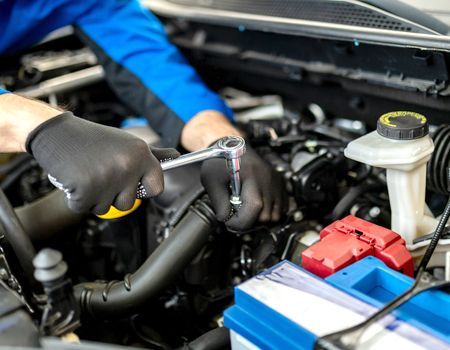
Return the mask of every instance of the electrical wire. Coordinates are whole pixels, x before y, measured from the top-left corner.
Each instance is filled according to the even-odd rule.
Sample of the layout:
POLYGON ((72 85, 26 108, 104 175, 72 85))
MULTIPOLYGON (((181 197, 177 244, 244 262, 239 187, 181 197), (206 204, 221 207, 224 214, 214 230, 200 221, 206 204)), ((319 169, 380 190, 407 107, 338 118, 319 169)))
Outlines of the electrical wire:
POLYGON ((362 336, 368 328, 399 307, 409 301, 417 295, 427 291, 444 288, 450 285, 450 281, 440 281, 434 280, 430 274, 422 269, 420 269, 414 283, 409 289, 392 300, 364 321, 356 325, 343 330, 320 337, 316 342, 314 346, 314 350, 356 350, 362 336))
POLYGON ((450 216, 450 197, 449 197, 443 213, 440 219, 436 229, 432 237, 427 249, 418 266, 416 274, 423 270, 425 270, 438 244, 441 237, 445 231, 445 228, 450 216))

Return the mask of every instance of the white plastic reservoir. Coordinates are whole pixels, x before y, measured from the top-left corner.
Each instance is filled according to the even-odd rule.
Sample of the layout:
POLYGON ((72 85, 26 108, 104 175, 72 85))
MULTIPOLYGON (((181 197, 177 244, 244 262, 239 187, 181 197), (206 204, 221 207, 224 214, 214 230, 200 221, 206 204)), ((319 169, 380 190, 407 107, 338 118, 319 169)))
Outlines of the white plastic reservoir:
POLYGON ((434 149, 433 141, 428 134, 428 125, 425 117, 417 113, 411 112, 399 111, 385 114, 378 120, 377 130, 350 142, 344 152, 346 157, 372 166, 386 168, 387 183, 392 216, 391 229, 398 233, 405 239, 407 244, 411 244, 415 238, 424 234, 430 233, 435 229, 437 222, 434 218, 425 214, 426 164, 429 160, 434 149))

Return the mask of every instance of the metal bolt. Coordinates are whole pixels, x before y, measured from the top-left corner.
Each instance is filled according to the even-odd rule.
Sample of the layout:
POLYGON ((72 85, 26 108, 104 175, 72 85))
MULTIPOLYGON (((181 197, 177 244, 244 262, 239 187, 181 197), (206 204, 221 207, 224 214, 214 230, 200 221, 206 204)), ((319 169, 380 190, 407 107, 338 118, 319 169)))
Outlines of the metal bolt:
POLYGON ((293 219, 295 222, 299 222, 303 220, 304 216, 302 212, 303 211, 298 210, 293 213, 293 219))
POLYGON ((381 209, 380 208, 375 206, 376 207, 372 207, 369 211, 369 215, 371 218, 375 218, 379 216, 381 212, 381 209))

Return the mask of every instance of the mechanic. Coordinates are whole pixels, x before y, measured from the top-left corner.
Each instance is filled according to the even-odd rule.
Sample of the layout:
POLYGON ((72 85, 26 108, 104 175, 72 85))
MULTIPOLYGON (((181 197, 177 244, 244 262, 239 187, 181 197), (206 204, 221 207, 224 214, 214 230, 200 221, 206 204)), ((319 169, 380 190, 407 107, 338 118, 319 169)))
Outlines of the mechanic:
MULTIPOLYGON (((0 22, 2 26, 0 45, 0 55, 15 53, 36 43, 53 30, 69 25, 73 26, 77 35, 94 52, 105 71, 106 80, 120 99, 139 115, 145 116, 162 139, 164 146, 175 147, 180 144, 187 150, 194 151, 208 146, 225 135, 242 135, 232 124, 232 112, 217 95, 208 89, 177 49, 170 43, 159 20, 135 0, 112 0, 106 1, 84 0, 2 0, 0 4, 0 22)), ((142 182, 149 198, 163 191, 163 177, 159 160, 176 157, 178 153, 173 149, 151 149, 141 140, 121 130, 93 123, 47 105, 42 102, 31 100, 0 89, 0 131, 2 139, 0 152, 29 152, 48 173, 57 181, 65 192, 69 207, 78 212, 90 210, 97 214, 104 214, 112 204, 120 210, 130 209, 134 203, 138 183, 142 182)), ((229 228, 238 230, 248 228, 258 219, 262 221, 279 220, 283 204, 283 194, 276 190, 278 179, 269 166, 250 148, 242 159, 241 172, 243 206, 230 218, 232 212, 229 200, 229 178, 223 160, 218 159, 205 162, 202 167, 202 181, 208 193, 219 220, 226 221, 229 228)))

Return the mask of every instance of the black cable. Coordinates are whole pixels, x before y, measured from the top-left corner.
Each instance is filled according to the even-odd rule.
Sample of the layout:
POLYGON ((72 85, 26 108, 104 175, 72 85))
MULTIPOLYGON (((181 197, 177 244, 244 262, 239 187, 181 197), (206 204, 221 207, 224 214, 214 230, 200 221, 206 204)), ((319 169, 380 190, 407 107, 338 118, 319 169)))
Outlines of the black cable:
MULTIPOLYGON (((418 274, 426 269, 429 262, 442 236, 445 231, 446 226, 450 216, 450 197, 449 197, 446 205, 440 219, 438 224, 425 253, 421 260, 415 274, 418 274)), ((447 182, 446 180, 447 189, 447 193, 450 192, 450 166, 447 170, 446 174, 447 182)))
MULTIPOLYGON (((432 233, 418 237, 413 240, 413 244, 421 243, 422 242, 429 241, 433 238, 434 234, 434 232, 432 232, 432 233)), ((450 239, 450 230, 447 228, 443 234, 441 235, 441 239, 450 239)))
POLYGON ((434 280, 431 274, 420 269, 414 283, 409 289, 392 300, 364 321, 356 325, 343 330, 322 336, 318 338, 314 345, 314 350, 357 350, 360 339, 367 329, 384 317, 419 294, 427 291, 445 288, 450 285, 450 281, 442 281, 434 280))
POLYGON ((419 264, 417 271, 425 270, 433 254, 442 235, 445 231, 445 228, 450 216, 450 196, 443 212, 440 219, 434 234, 429 245, 428 246, 426 251, 419 264))

